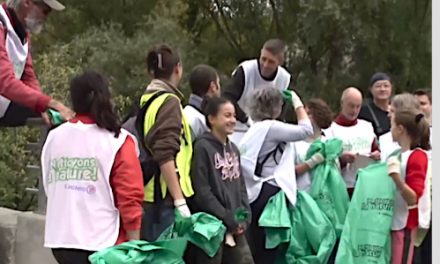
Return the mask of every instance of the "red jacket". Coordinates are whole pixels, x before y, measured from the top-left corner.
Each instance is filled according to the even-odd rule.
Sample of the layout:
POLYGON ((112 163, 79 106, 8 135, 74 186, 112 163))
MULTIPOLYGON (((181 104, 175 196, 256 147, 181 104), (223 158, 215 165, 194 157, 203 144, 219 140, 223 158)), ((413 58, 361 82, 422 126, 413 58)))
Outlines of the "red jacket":
MULTIPOLYGON (((410 155, 407 162, 405 183, 416 193, 417 203, 423 194, 425 186, 425 180, 427 172, 428 166, 428 157, 426 153, 422 150, 416 149, 410 155)), ((418 227, 418 208, 414 208, 409 210, 406 228, 411 229, 418 227)))
MULTIPOLYGON (((5 40, 6 30, 0 23, 0 94, 14 102, 27 107, 37 112, 43 112, 47 110, 49 102, 51 98, 43 93, 37 80, 32 64, 32 60, 30 52, 29 52, 23 74, 21 80, 16 79, 14 73, 13 66, 9 59, 5 46, 5 40)), ((10 13, 4 4, 0 8, 4 8, 11 21, 10 13)), ((27 41, 30 42, 29 33, 27 36, 27 41)))
MULTIPOLYGON (((116 154, 110 176, 110 185, 112 189, 115 201, 116 208, 119 210, 121 221, 120 230, 116 245, 128 241, 126 231, 140 230, 141 226, 142 212, 142 203, 144 199, 144 189, 142 171, 140 165, 140 163, 135 150, 136 146, 134 141, 131 137, 127 137, 124 143, 116 154)), ((77 115, 75 118, 69 121, 73 123, 80 121, 86 124, 91 124, 95 123, 90 117, 83 115, 77 115)))

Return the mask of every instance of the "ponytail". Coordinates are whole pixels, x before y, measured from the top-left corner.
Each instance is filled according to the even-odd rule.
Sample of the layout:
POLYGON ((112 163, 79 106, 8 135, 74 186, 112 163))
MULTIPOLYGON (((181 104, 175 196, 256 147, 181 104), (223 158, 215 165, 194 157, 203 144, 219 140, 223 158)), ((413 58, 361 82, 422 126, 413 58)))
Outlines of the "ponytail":
POLYGON ((397 110, 394 116, 394 121, 396 125, 400 125, 404 127, 407 133, 411 139, 411 143, 410 148, 413 149, 417 148, 421 148, 425 150, 431 150, 430 141, 430 127, 426 119, 423 114, 418 111, 411 109, 406 108, 406 109, 397 110))
POLYGON ((430 127, 427 121, 424 117, 424 115, 420 113, 416 117, 416 123, 418 123, 419 129, 421 133, 419 135, 419 141, 418 143, 419 147, 425 150, 429 150, 431 149, 430 138, 430 127))
POLYGON ((94 71, 87 71, 76 77, 70 82, 70 95, 74 111, 78 114, 88 114, 96 123, 98 127, 103 128, 115 134, 115 137, 119 137, 121 126, 114 109, 111 99, 111 95, 108 82, 102 75, 94 71))
POLYGON ((159 44, 155 46, 148 52, 146 60, 148 72, 153 78, 160 79, 166 79, 166 80, 170 78, 175 68, 180 62, 180 58, 178 54, 167 44, 159 44))

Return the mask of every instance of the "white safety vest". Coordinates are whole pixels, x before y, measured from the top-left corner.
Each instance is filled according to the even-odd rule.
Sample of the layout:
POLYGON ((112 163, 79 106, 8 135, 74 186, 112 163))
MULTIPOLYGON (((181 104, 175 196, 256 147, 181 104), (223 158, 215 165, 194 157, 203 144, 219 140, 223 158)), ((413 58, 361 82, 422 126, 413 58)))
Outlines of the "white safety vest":
MULTIPOLYGON (((262 78, 258 68, 258 59, 254 59, 250 60, 244 61, 237 67, 242 67, 244 74, 245 79, 243 92, 240 98, 237 103, 240 107, 249 117, 250 113, 249 106, 252 96, 252 93, 256 90, 260 88, 267 87, 272 87, 277 89, 281 91, 285 90, 289 87, 291 76, 289 72, 285 69, 279 66, 278 68, 276 77, 271 81, 267 81, 262 78)), ((248 125, 237 121, 234 134, 230 138, 234 143, 238 145, 241 139, 244 135, 248 129, 248 125)), ((233 74, 236 72, 234 70, 233 74)))
MULTIPOLYGON (((426 229, 428 229, 430 225, 431 219, 431 172, 431 161, 427 152, 428 159, 428 164, 425 181, 425 186, 424 191, 417 204, 418 210, 418 215, 419 227, 426 229)), ((392 230, 402 230, 406 226, 409 213, 408 205, 404 199, 401 195, 400 192, 396 192, 394 207, 394 215, 393 219, 392 230)), ((400 176, 403 182, 406 180, 406 173, 408 160, 414 150, 412 150, 401 153, 401 163, 400 176)))
POLYGON ((297 191, 295 175, 294 152, 293 143, 287 143, 280 160, 272 175, 264 175, 261 177, 255 175, 255 171, 260 151, 269 130, 274 122, 280 122, 275 120, 264 120, 266 121, 257 122, 251 126, 240 142, 239 147, 241 155, 241 164, 248 196, 250 204, 258 198, 264 182, 274 181, 278 187, 282 189, 292 206, 296 204, 296 193, 297 191))
MULTIPOLYGON (((341 126, 334 122, 332 124, 325 132, 326 138, 339 138, 343 143, 343 151, 347 151, 364 155, 368 155, 371 151, 372 144, 375 138, 375 135, 373 127, 371 123, 367 121, 358 119, 356 125, 347 127, 348 126, 341 126)), ((342 169, 342 175, 346 184, 347 188, 354 188, 357 174, 357 170, 350 168, 350 164, 346 164, 348 165, 342 169)))
POLYGON ((122 129, 120 134, 116 139, 113 133, 99 127, 95 124, 85 124, 81 122, 75 123, 66 123, 51 131, 43 147, 41 159, 44 189, 48 198, 47 205, 45 235, 45 247, 52 248, 67 248, 97 251, 115 245, 119 234, 120 222, 119 212, 115 205, 113 194, 110 184, 110 176, 116 154, 130 134, 126 130, 122 129))
MULTIPOLYGON (((6 40, 5 45, 8 56, 13 66, 16 79, 21 79, 24 72, 25 67, 28 54, 28 42, 23 44, 18 36, 15 31, 3 7, 4 6, 0 6, 0 17, 3 19, 0 19, 0 23, 1 25, 3 20, 7 25, 3 25, 6 30, 6 40)), ((0 118, 4 116, 10 104, 10 100, 0 95, 0 118)))
POLYGON ((190 105, 186 105, 183 111, 186 118, 187 119, 191 129, 192 135, 192 140, 195 141, 195 139, 201 135, 205 132, 209 130, 207 126, 206 125, 205 116, 195 108, 194 107, 190 105))
POLYGON ((399 149, 400 149, 400 147, 398 143, 393 141, 391 132, 389 132, 384 134, 379 137, 379 145, 381 152, 381 161, 386 162, 386 161, 391 154, 399 149))

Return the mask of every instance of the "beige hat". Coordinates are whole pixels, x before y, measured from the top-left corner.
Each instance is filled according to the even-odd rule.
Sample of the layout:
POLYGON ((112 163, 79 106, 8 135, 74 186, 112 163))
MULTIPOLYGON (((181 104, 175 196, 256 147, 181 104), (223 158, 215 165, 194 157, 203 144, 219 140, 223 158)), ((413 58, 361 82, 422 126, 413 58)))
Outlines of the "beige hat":
POLYGON ((61 3, 56 0, 40 0, 43 2, 47 5, 52 9, 56 11, 61 11, 65 9, 65 6, 61 4, 61 3))

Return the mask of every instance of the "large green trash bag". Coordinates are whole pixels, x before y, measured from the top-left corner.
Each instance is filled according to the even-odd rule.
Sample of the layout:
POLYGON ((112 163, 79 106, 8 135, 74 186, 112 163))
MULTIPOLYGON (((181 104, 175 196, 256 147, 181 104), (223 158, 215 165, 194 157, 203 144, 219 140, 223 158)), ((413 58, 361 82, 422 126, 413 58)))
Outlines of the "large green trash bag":
POLYGON ((184 218, 176 211, 175 223, 165 230, 156 241, 152 242, 142 241, 132 241, 124 243, 120 245, 105 249, 95 253, 88 258, 92 264, 121 264, 125 263, 174 264, 184 264, 183 257, 188 241, 199 247, 209 256, 214 256, 223 242, 226 229, 221 220, 211 215, 202 212, 193 214, 190 218, 184 218))
POLYGON ((128 263, 133 264, 143 263, 156 264, 161 264, 165 263, 170 264, 185 264, 182 258, 186 248, 187 242, 184 238, 173 238, 173 239, 151 242, 137 240, 128 242, 96 252, 89 257, 89 261, 93 264, 124 264, 128 263))
POLYGON ((308 159, 317 153, 321 153, 326 161, 318 165, 311 171, 312 179, 311 187, 309 193, 314 200, 315 200, 319 207, 329 219, 335 228, 337 237, 339 237, 342 231, 349 204, 349 197, 346 189, 346 185, 342 177, 336 161, 339 157, 342 151, 342 141, 339 139, 330 139, 324 142, 317 140, 311 144, 305 158, 308 159))
POLYGON ((265 229, 266 237, 266 248, 278 248, 278 253, 277 264, 326 264, 336 242, 336 235, 333 227, 330 221, 324 214, 310 195, 305 192, 299 191, 297 194, 297 202, 295 206, 291 206, 286 200, 285 194, 281 190, 270 199, 263 212, 259 220, 259 225, 265 229))
POLYGON ((336 260, 336 264, 375 264, 390 263, 391 253, 390 243, 391 238, 390 235, 394 209, 394 203, 396 188, 395 184, 392 179, 388 175, 387 163, 376 163, 359 170, 357 181, 341 237, 336 260))
POLYGON ((158 240, 167 239, 174 237, 181 237, 186 239, 190 242, 204 251, 208 256, 212 257, 216 254, 223 242, 226 229, 221 220, 209 214, 201 212, 193 214, 190 218, 182 218, 177 211, 175 223, 162 233, 158 240))

